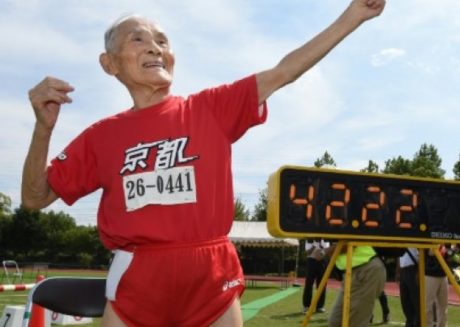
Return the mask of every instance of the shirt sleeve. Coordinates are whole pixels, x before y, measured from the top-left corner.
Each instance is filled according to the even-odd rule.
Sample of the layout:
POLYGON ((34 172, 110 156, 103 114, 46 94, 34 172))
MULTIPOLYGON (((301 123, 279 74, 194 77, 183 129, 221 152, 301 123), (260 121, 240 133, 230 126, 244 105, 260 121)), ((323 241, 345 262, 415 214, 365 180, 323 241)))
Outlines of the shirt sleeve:
POLYGON ((51 165, 48 168, 48 182, 53 190, 66 204, 71 205, 80 198, 94 191, 99 188, 99 184, 97 176, 95 156, 91 150, 90 133, 91 127, 82 133, 76 138, 55 158, 51 161, 51 165))
POLYGON ((236 82, 205 90, 194 96, 194 101, 199 101, 203 103, 205 107, 212 111, 217 123, 231 142, 235 142, 244 135, 247 130, 256 125, 264 123, 267 117, 267 106, 265 101, 260 106, 257 85, 256 75, 252 75, 236 82))

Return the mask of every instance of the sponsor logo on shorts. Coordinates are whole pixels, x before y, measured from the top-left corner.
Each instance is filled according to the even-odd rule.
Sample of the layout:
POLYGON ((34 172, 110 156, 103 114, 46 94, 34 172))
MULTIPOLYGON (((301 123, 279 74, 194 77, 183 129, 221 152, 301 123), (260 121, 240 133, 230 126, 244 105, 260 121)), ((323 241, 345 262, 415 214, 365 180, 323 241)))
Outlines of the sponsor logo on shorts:
POLYGON ((223 286, 223 291, 227 291, 227 289, 236 287, 240 285, 241 285, 242 281, 239 277, 238 279, 237 279, 230 281, 226 281, 223 286))

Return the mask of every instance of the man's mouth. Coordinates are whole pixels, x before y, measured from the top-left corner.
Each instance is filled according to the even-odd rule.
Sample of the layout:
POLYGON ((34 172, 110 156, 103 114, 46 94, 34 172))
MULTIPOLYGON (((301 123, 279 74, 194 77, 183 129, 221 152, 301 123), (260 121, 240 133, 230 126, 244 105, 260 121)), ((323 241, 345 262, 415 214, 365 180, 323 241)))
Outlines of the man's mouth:
POLYGON ((165 67, 162 63, 156 62, 147 62, 142 65, 142 66, 148 68, 156 67, 165 69, 165 67))

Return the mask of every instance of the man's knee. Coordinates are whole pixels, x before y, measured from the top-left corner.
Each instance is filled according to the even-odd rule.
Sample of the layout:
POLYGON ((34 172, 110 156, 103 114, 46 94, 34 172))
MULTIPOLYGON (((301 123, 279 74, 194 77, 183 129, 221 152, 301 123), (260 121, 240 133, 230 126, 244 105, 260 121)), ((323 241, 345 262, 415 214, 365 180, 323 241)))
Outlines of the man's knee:
POLYGON ((238 296, 233 302, 232 304, 227 310, 217 321, 213 323, 210 327, 225 327, 229 326, 242 327, 243 325, 242 317, 241 313, 241 309, 240 300, 238 296))

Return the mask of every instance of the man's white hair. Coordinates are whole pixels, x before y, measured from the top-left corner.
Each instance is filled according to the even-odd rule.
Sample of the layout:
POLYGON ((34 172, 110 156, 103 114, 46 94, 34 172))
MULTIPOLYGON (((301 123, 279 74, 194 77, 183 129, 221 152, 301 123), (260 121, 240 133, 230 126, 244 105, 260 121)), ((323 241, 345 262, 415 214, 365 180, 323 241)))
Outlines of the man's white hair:
POLYGON ((142 16, 137 14, 131 13, 126 13, 112 23, 112 24, 106 31, 104 35, 104 43, 105 51, 108 53, 112 51, 113 49, 114 43, 119 25, 128 20, 135 18, 146 18, 142 16))

